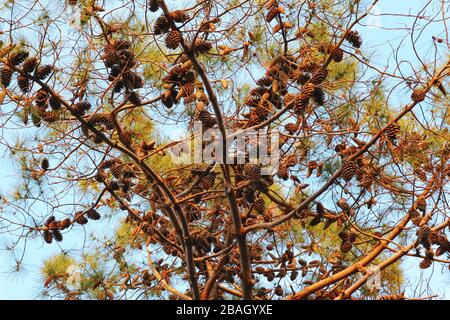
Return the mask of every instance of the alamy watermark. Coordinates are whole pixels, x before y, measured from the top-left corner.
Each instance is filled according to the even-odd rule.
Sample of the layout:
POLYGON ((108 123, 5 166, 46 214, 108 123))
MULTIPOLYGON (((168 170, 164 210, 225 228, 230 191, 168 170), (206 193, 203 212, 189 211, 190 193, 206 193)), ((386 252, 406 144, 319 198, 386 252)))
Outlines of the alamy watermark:
POLYGON ((380 267, 375 265, 371 265, 366 270, 370 275, 367 280, 366 284, 368 289, 373 292, 380 290, 382 285, 381 280, 381 271, 380 267))
POLYGON ((66 282, 66 284, 69 288, 74 289, 78 289, 80 288, 81 280, 81 275, 82 275, 80 267, 76 265, 70 265, 66 270, 67 277, 66 282))

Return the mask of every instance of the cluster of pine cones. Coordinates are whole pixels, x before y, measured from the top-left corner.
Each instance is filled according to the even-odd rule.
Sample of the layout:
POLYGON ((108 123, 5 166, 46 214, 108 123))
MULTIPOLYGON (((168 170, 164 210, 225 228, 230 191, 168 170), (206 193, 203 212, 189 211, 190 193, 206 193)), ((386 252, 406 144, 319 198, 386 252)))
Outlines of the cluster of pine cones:
POLYGON ((112 190, 118 192, 120 196, 129 201, 131 200, 131 194, 132 189, 136 184, 135 179, 137 178, 136 171, 133 167, 125 163, 119 158, 112 158, 114 159, 105 160, 99 165, 98 172, 96 178, 97 181, 104 183, 112 190))
MULTIPOLYGON (((325 102, 325 94, 321 86, 328 76, 328 71, 310 59, 309 50, 304 49, 298 58, 291 55, 281 55, 276 57, 270 65, 264 77, 257 80, 257 87, 251 90, 245 102, 246 105, 253 109, 243 117, 247 118, 246 127, 250 127, 258 124, 266 120, 275 109, 280 109, 284 106, 289 106, 293 110, 295 115, 300 116, 304 113, 308 106, 311 98, 315 104, 321 107, 325 102), (301 87, 298 93, 292 93, 288 92, 289 85, 295 82, 301 87), (302 62, 298 62, 299 58, 301 58, 302 62)), ((287 130, 291 135, 296 131, 295 124, 288 127, 287 130)))
POLYGON ((236 168, 235 182, 238 189, 236 195, 241 204, 249 208, 253 208, 253 211, 250 211, 246 214, 242 215, 243 224, 249 225, 255 223, 257 219, 262 219, 266 221, 271 221, 271 215, 266 209, 266 205, 264 200, 257 194, 267 192, 270 187, 274 182, 273 177, 269 175, 261 175, 261 169, 260 165, 247 163, 243 165, 237 165, 236 168), (251 213, 253 212, 257 214, 257 215, 251 213))
MULTIPOLYGON (((181 43, 182 39, 181 33, 177 29, 171 28, 171 24, 169 20, 163 15, 156 19, 153 29, 154 34, 157 35, 166 34, 165 40, 165 44, 167 48, 173 50, 178 48, 181 43)), ((173 23, 186 23, 190 19, 190 15, 186 11, 182 10, 178 10, 171 12, 169 16, 173 23)))
POLYGON ((144 80, 142 76, 136 72, 136 67, 138 66, 138 62, 131 48, 131 42, 121 39, 113 40, 105 46, 102 58, 107 68, 109 68, 109 81, 114 82, 113 92, 119 93, 124 89, 127 100, 132 104, 137 106, 141 104, 141 99, 139 95, 135 90, 144 87, 144 80))
MULTIPOLYGON (((450 242, 444 232, 436 232, 431 229, 428 225, 424 224, 418 228, 417 233, 417 239, 418 243, 422 245, 425 250, 425 256, 419 265, 421 269, 425 269, 429 268, 432 264, 434 256, 440 256, 445 253, 450 253, 450 242), (433 245, 438 246, 435 251, 432 247, 433 245)), ((414 215, 413 212, 409 214, 414 215)))
POLYGON ((45 224, 45 228, 43 232, 43 237, 45 242, 49 244, 52 243, 52 239, 59 242, 63 240, 63 237, 61 233, 61 230, 67 229, 72 223, 70 219, 68 218, 63 219, 65 220, 57 221, 54 216, 50 216, 46 221, 45 224))
MULTIPOLYGON (((189 60, 182 63, 177 64, 171 68, 166 76, 162 80, 164 83, 165 92, 164 92, 162 101, 164 105, 168 108, 172 108, 173 105, 178 103, 183 98, 185 104, 196 100, 197 96, 195 95, 196 85, 196 74, 194 70, 192 70, 192 65, 189 60)), ((203 94, 202 98, 208 104, 208 100, 205 94, 203 94)))
MULTIPOLYGON (((31 80, 35 80, 34 79, 42 81, 47 79, 53 70, 52 64, 40 65, 37 57, 29 57, 29 52, 22 50, 10 54, 7 64, 3 65, 0 70, 0 82, 4 88, 8 88, 11 84, 15 71, 12 67, 19 68, 21 72, 17 76, 17 85, 23 94, 28 94, 31 89, 31 80)), ((52 123, 58 119, 59 111, 61 108, 61 102, 57 97, 51 96, 44 88, 40 88, 35 93, 33 98, 34 104, 31 110, 31 117, 33 124, 39 127, 42 120, 52 123), (52 110, 48 111, 49 105, 52 110)), ((25 113, 27 118, 29 113, 25 113)), ((27 119, 25 119, 25 123, 27 123, 27 119)))
MULTIPOLYGON (((342 159, 342 169, 341 176, 346 182, 351 181, 355 177, 358 182, 359 182, 358 186, 365 189, 370 191, 372 186, 376 179, 381 173, 380 168, 371 162, 368 157, 364 156, 360 156, 352 160, 347 159, 359 151, 359 148, 355 146, 348 146, 344 144, 340 144, 335 147, 336 152, 338 152, 342 159)), ((394 135, 390 135, 390 139, 392 139, 394 135)))
MULTIPOLYGON (((210 103, 202 85, 196 82, 196 74, 192 67, 192 63, 187 55, 183 53, 178 56, 175 63, 168 73, 163 79, 163 87, 165 90, 162 101, 167 108, 171 108, 175 104, 179 103, 182 98, 186 105, 196 101, 200 102, 205 106, 210 103)), ((154 30, 155 34, 164 33, 169 32, 166 37, 165 43, 168 48, 173 49, 177 48, 181 40, 181 35, 179 31, 173 29, 169 31, 169 22, 165 16, 160 16, 155 23, 154 30)), ((198 37, 192 44, 193 51, 197 54, 206 53, 213 48, 211 43, 198 37)), ((181 10, 177 10, 170 13, 170 18, 175 22, 184 22, 190 19, 189 14, 181 10)))
POLYGON ((55 216, 50 216, 46 221, 43 230, 43 238, 46 243, 51 244, 53 240, 60 242, 64 239, 61 231, 66 229, 70 227, 73 223, 77 223, 83 225, 88 223, 88 218, 92 220, 99 220, 101 217, 99 213, 93 207, 85 211, 79 211, 75 213, 73 220, 66 218, 62 220, 56 220, 55 216))
POLYGON ((210 172, 208 173, 204 172, 200 172, 194 171, 193 173, 193 177, 191 178, 198 177, 199 177, 199 183, 193 188, 191 193, 195 196, 193 200, 197 203, 201 201, 202 197, 203 196, 198 194, 204 191, 209 191, 214 185, 216 178, 216 173, 214 172, 210 172))
POLYGON ((22 72, 26 75, 20 74, 17 77, 17 84, 20 89, 24 94, 29 92, 30 86, 29 78, 33 77, 34 78, 40 80, 45 80, 51 73, 53 69, 51 65, 46 65, 38 66, 38 62, 37 58, 33 57, 29 58, 29 52, 22 50, 12 53, 8 58, 8 65, 5 64, 0 70, 0 77, 1 83, 4 88, 8 88, 11 83, 14 73, 12 66, 20 68, 21 65, 22 69, 22 72))

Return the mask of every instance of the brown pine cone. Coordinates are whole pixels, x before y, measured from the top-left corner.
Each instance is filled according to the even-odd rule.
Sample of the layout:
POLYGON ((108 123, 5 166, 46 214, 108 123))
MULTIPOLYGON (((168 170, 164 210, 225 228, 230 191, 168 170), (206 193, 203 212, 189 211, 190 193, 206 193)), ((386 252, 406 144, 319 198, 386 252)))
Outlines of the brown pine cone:
POLYGON ((393 142, 397 140, 397 136, 400 131, 400 126, 398 123, 394 122, 395 123, 391 123, 385 130, 385 134, 388 139, 393 142))
POLYGON ((335 47, 331 49, 331 54, 334 61, 338 63, 342 61, 343 60, 344 52, 341 48, 337 47, 335 47))
POLYGON ((171 30, 168 34, 165 39, 165 44, 168 49, 176 49, 179 45, 182 39, 182 37, 179 31, 175 30, 171 30))
POLYGON ((168 21, 164 16, 161 16, 156 19, 153 29, 154 34, 156 35, 160 35, 168 32, 170 28, 169 22, 168 21))
POLYGON ((23 70, 24 72, 29 74, 35 71, 35 69, 37 65, 38 61, 36 57, 33 57, 26 59, 24 63, 23 64, 23 70))
POLYGON ((0 81, 4 88, 6 88, 10 85, 12 78, 13 74, 13 70, 9 67, 7 66, 3 66, 0 70, 0 81))
POLYGON ((266 209, 265 203, 263 199, 261 198, 256 198, 253 204, 255 211, 259 214, 263 215, 265 213, 266 209))
POLYGON ((345 39, 355 48, 360 48, 362 45, 362 41, 361 37, 357 31, 349 31, 346 36, 345 39))
POLYGON ((345 181, 350 181, 358 170, 358 167, 355 161, 345 161, 342 166, 342 177, 343 177, 345 181))
POLYGON ((411 97, 411 98, 414 102, 419 103, 425 100, 426 96, 426 91, 424 90, 419 89, 415 89, 412 94, 411 97))
POLYGON ((29 54, 28 52, 21 50, 19 51, 14 53, 10 56, 8 60, 10 64, 16 66, 20 64, 26 60, 28 58, 29 54))
POLYGON ((325 69, 323 68, 321 68, 315 72, 312 77, 310 81, 312 83, 316 85, 318 85, 325 81, 328 75, 328 71, 325 69))

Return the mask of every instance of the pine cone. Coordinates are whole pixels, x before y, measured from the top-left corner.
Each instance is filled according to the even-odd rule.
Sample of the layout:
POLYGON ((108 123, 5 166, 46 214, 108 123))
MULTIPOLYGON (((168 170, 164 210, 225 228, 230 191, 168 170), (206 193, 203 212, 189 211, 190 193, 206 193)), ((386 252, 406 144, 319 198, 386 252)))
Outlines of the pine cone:
POLYGON ((68 218, 63 219, 65 220, 59 221, 58 226, 59 229, 62 230, 67 229, 71 224, 71 220, 68 218))
POLYGON ((169 31, 170 27, 168 20, 163 16, 159 16, 155 22, 153 31, 155 35, 158 35, 166 33, 169 31))
POLYGON ((47 158, 44 158, 41 162, 41 168, 45 171, 47 171, 49 167, 49 162, 47 158))
POLYGON ((432 260, 428 258, 425 258, 420 262, 419 267, 422 269, 426 269, 430 267, 432 263, 432 260))
POLYGON ((37 65, 38 61, 36 57, 32 57, 27 59, 26 59, 24 63, 23 64, 23 71, 26 73, 31 74, 35 69, 37 65))
POLYGON ((285 180, 285 181, 289 179, 289 173, 288 168, 284 163, 280 163, 277 174, 277 176, 281 179, 285 180))
POLYGON ((249 92, 249 96, 253 97, 258 98, 258 100, 266 93, 270 93, 270 92, 267 88, 260 86, 255 88, 254 88, 249 92))
POLYGON ((310 82, 311 76, 309 74, 305 73, 300 73, 296 78, 297 83, 301 85, 303 85, 307 83, 309 80, 310 82))
POLYGON ((28 52, 21 50, 11 55, 9 59, 9 63, 12 65, 16 66, 22 63, 23 62, 28 58, 29 54, 28 52))
POLYGON ((283 296, 284 294, 283 288, 279 285, 277 285, 274 291, 275 295, 279 296, 283 296))
POLYGON ((258 181, 261 176, 261 170, 259 166, 260 165, 246 163, 248 164, 245 164, 243 169, 243 173, 249 180, 254 181, 258 181))
POLYGON ((292 93, 290 93, 286 94, 283 98, 283 101, 284 105, 289 105, 287 104, 293 105, 293 104, 297 97, 297 95, 292 93))
POLYGON ((312 97, 315 103, 320 106, 323 106, 325 102, 325 94, 322 88, 318 87, 317 86, 314 90, 312 97))
POLYGON ((12 78, 13 74, 13 70, 9 67, 7 66, 3 66, 0 71, 0 81, 4 88, 6 88, 10 85, 12 78))
POLYGON ((253 204, 255 211, 259 214, 264 215, 264 214, 266 210, 265 203, 263 199, 261 198, 256 198, 253 204))
MULTIPOLYGON (((109 45, 105 46, 104 51, 102 57, 107 67, 112 67, 120 63, 122 61, 117 53, 116 48, 112 45, 109 45)), ((121 69, 115 69, 117 74, 116 76, 120 73, 121 69)))
POLYGON ((120 186, 118 180, 112 180, 111 182, 110 180, 109 186, 111 189, 115 191, 115 190, 119 190, 120 188, 120 186))
POLYGON ((131 43, 130 41, 123 39, 118 39, 114 41, 113 46, 115 49, 116 50, 118 51, 130 49, 132 44, 131 43))
POLYGON ((189 71, 185 73, 182 78, 182 83, 195 83, 195 73, 193 71, 189 71))
POLYGON ((341 48, 337 47, 335 47, 331 50, 331 54, 334 61, 338 63, 342 61, 343 60, 344 52, 341 48))
POLYGON ((202 189, 207 190, 208 190, 213 186, 215 181, 216 175, 214 172, 210 172, 209 174, 202 178, 200 185, 202 189))
POLYGON ((326 69, 322 68, 321 68, 314 73, 310 81, 312 83, 316 85, 318 85, 325 81, 328 75, 328 71, 326 69))
POLYGON ((159 0, 149 0, 148 3, 149 10, 152 12, 154 12, 158 11, 159 7, 159 0))
POLYGON ((396 139, 397 141, 397 136, 400 131, 400 126, 398 123, 394 122, 395 123, 392 123, 386 128, 385 133, 386 137, 391 141, 394 142, 396 139))
POLYGON ((411 98, 414 102, 419 103, 425 100, 426 96, 426 91, 424 90, 419 89, 415 89, 412 94, 411 97, 411 98))
POLYGON ((343 163, 342 170, 342 177, 343 177, 345 181, 350 181, 358 170, 358 167, 355 161, 346 161, 343 163))
POLYGON ((79 224, 83 225, 87 223, 88 223, 88 219, 84 216, 84 212, 83 211, 79 211, 75 213, 74 221, 79 224))
POLYGON ((24 94, 28 92, 29 92, 30 87, 30 83, 27 77, 23 76, 24 75, 19 75, 17 79, 17 83, 20 89, 24 94))
POLYGON ((360 48, 362 45, 362 41, 361 37, 357 31, 349 31, 346 36, 345 39, 355 48, 360 48))
POLYGON ((249 118, 246 124, 247 129, 248 128, 261 123, 261 120, 259 116, 254 112, 251 112, 249 118))
POLYGON ((128 72, 123 75, 123 80, 126 87, 131 90, 136 89, 142 88, 144 85, 144 78, 135 72, 128 72))
POLYGON ((194 46, 194 49, 199 52, 201 53, 205 53, 211 50, 212 48, 212 43, 209 42, 201 39, 196 39, 194 46))
POLYGON ((245 105, 252 107, 257 107, 259 104, 260 98, 258 97, 249 96, 249 98, 248 96, 245 102, 245 105))
POLYGON ((43 235, 44 241, 49 244, 51 244, 53 239, 52 235, 49 230, 44 230, 43 235))
POLYGON ((95 126, 96 125, 103 123, 105 116, 105 114, 103 113, 95 113, 90 116, 87 122, 90 124, 95 126))
POLYGON ((36 92, 34 101, 36 105, 42 109, 44 111, 48 106, 49 94, 45 89, 41 88, 36 92))
POLYGON ((409 213, 411 220, 412 221, 414 225, 419 226, 422 220, 422 216, 420 214, 417 210, 412 209, 409 213))
POLYGON ((92 208, 93 209, 88 210, 86 215, 87 215, 88 218, 92 220, 98 220, 102 217, 101 216, 96 210, 92 208))
POLYGON ((264 105, 263 104, 259 104, 253 111, 254 112, 258 115, 259 119, 264 120, 266 120, 268 117, 270 113, 270 109, 264 105))
POLYGON ((50 65, 45 65, 37 68, 35 72, 35 77, 39 79, 40 80, 45 80, 51 73, 53 69, 54 68, 50 65))
POLYGON ((91 108, 91 104, 89 102, 85 101, 80 101, 73 106, 72 111, 73 109, 74 114, 79 115, 81 116, 85 114, 87 110, 88 110, 91 108))
POLYGON ((202 123, 205 128, 213 128, 216 123, 216 121, 215 120, 207 110, 203 109, 198 112, 198 116, 197 117, 202 123))
POLYGON ((135 57, 133 52, 129 50, 122 50, 117 52, 120 59, 120 63, 119 65, 122 70, 126 70, 124 71, 127 72, 132 68, 133 68, 137 65, 137 61, 135 57))
POLYGON ((272 6, 268 11, 265 17, 266 22, 270 23, 279 13, 278 7, 272 6))
POLYGON ((315 85, 314 84, 310 82, 310 83, 305 84, 302 88, 300 96, 300 98, 302 101, 311 98, 313 94, 315 89, 315 85))
POLYGON ((52 230, 52 235, 54 239, 58 242, 61 242, 63 239, 63 237, 60 231, 58 230, 52 230))
POLYGON ((263 86, 268 87, 272 85, 273 79, 274 78, 268 77, 264 77, 259 79, 255 82, 259 85, 257 86, 263 86))
MULTIPOLYGON (((194 83, 187 83, 183 85, 182 85, 179 92, 178 97, 186 97, 193 94, 195 90, 195 86, 194 83)), ((179 100, 178 98, 177 100, 179 100)))
POLYGON ((112 113, 103 113, 102 124, 104 124, 107 129, 111 130, 115 128, 114 119, 114 117, 112 113))
POLYGON ((427 225, 423 225, 418 231, 417 234, 419 243, 421 243, 426 249, 430 248, 431 244, 431 240, 430 237, 432 233, 432 232, 431 228, 427 225))
POLYGON ((343 241, 341 244, 341 248, 340 246, 341 252, 346 253, 347 253, 352 249, 352 245, 353 246, 351 242, 347 241, 343 241))
POLYGON ((176 49, 179 45, 181 41, 182 37, 180 33, 176 30, 171 30, 165 39, 165 44, 168 49, 176 49))
POLYGON ((141 100, 139 96, 135 91, 131 91, 128 95, 127 100, 132 104, 136 106, 138 106, 142 104, 141 100))
POLYGON ((61 103, 56 97, 52 96, 49 99, 49 104, 52 109, 56 111, 60 110, 61 108, 61 103))
POLYGON ((170 90, 168 95, 164 95, 162 99, 163 100, 161 100, 165 107, 170 108, 168 109, 172 108, 176 101, 175 100, 176 96, 178 96, 178 91, 174 90, 170 90))
POLYGON ((121 92, 122 89, 124 89, 125 85, 123 81, 118 81, 114 86, 113 90, 116 94, 117 93, 121 92))
POLYGON ((45 225, 46 226, 48 226, 52 223, 56 221, 55 215, 54 217, 53 215, 51 216, 46 220, 45 225))

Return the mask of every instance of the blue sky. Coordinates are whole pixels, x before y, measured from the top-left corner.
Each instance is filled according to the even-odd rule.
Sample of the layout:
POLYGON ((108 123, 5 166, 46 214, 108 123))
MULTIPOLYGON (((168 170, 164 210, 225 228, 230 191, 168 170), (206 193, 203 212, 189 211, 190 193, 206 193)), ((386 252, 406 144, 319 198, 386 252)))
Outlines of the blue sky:
MULTIPOLYGON (((388 13, 393 15, 383 15, 378 19, 366 19, 362 23, 373 22, 380 23, 381 28, 376 26, 369 27, 359 26, 355 28, 362 33, 364 40, 364 50, 375 52, 374 60, 379 68, 387 67, 391 69, 395 66, 395 62, 392 58, 392 51, 403 39, 405 32, 397 29, 411 26, 412 18, 395 16, 394 13, 409 13, 414 14, 428 1, 416 0, 409 1, 405 0, 393 1, 381 0, 375 12, 388 13)), ((14 264, 14 258, 5 252, 0 251, 0 299, 35 299, 38 295, 41 288, 40 278, 37 274, 42 260, 47 257, 61 251, 56 244, 42 246, 39 241, 28 241, 25 262, 25 271, 18 274, 11 271, 14 264)), ((431 281, 432 289, 442 296, 450 294, 450 278, 446 269, 444 274, 436 264, 435 270, 428 269, 423 275, 418 272, 417 261, 411 261, 407 259, 401 266, 412 283, 422 276, 426 277, 434 273, 431 281)), ((4 149, 0 146, 0 159, 2 163, 0 167, 0 194, 8 193, 11 189, 18 172, 17 166, 4 153, 4 149)), ((432 48, 431 36, 439 36, 443 30, 442 25, 436 24, 429 27, 421 37, 421 43, 418 44, 422 55, 429 55, 432 48)), ((412 61, 413 66, 418 66, 418 61, 412 53, 409 38, 398 54, 404 59, 412 61)), ((409 95, 399 95, 391 97, 390 104, 396 104, 400 107, 409 100, 409 95)), ((80 239, 70 236, 65 242, 65 247, 73 245, 74 250, 80 246, 80 239)), ((0 234, 0 247, 9 240, 0 234)), ((164 133, 178 138, 180 132, 175 130, 171 133, 164 133)), ((108 229, 107 223, 100 228, 104 230, 108 229)), ((410 74, 411 70, 404 69, 406 73, 410 74)), ((88 229, 87 234, 92 230, 88 229)), ((436 13, 437 8, 433 8, 436 13)), ((79 232, 77 237, 81 237, 79 232)))

